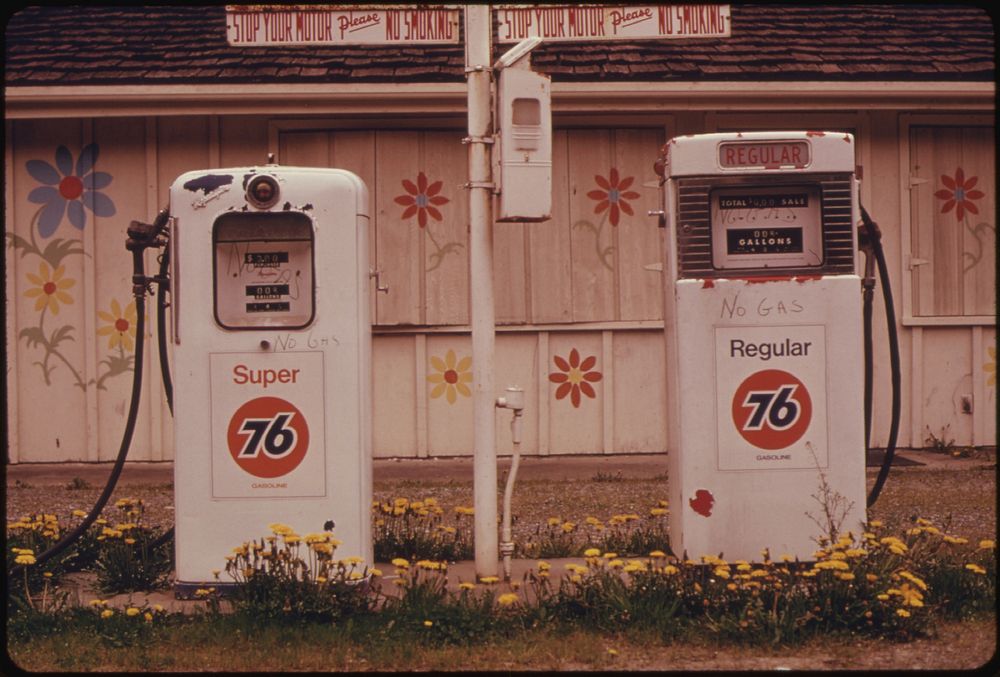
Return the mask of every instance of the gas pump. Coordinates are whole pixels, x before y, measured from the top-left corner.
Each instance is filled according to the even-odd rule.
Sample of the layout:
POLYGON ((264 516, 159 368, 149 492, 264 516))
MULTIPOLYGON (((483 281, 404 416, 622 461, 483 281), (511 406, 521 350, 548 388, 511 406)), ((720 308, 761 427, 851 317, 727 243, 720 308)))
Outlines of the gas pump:
POLYGON ((371 342, 368 288, 368 195, 366 185, 354 174, 341 170, 269 166, 188 172, 177 178, 170 190, 170 269, 174 353, 176 594, 183 597, 204 586, 228 583, 213 576, 233 547, 267 534, 268 524, 282 523, 307 532, 336 531, 339 557, 357 556, 372 563, 369 508, 372 494, 371 437, 371 342))
POLYGON ((669 140, 656 169, 664 177, 665 273, 665 330, 667 366, 671 545, 676 556, 721 554, 728 559, 760 560, 762 549, 804 560, 812 559, 819 538, 858 529, 866 519, 861 283, 856 267, 859 210, 853 136, 830 132, 696 134, 669 140))

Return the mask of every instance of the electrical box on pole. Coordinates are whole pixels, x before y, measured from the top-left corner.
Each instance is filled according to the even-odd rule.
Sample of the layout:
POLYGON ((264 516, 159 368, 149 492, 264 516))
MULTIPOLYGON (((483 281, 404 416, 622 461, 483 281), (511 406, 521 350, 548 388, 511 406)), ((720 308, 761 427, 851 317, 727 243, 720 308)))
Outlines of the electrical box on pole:
POLYGON ((498 60, 493 69, 498 73, 496 123, 498 127, 494 149, 494 179, 499 195, 496 201, 496 220, 502 222, 533 222, 549 220, 552 209, 552 153, 551 82, 549 77, 531 70, 529 52, 541 42, 534 38, 518 44, 498 60))

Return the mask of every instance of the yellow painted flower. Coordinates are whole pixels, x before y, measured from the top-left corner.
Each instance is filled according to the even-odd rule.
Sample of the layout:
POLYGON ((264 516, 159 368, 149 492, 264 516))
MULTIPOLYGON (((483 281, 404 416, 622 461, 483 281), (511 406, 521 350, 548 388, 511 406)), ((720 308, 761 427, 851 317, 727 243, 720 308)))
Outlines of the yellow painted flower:
POLYGON ((400 558, 396 558, 390 561, 394 566, 403 569, 409 569, 409 561, 406 559, 400 558))
POLYGON ((662 551, 658 550, 654 550, 649 553, 649 557, 654 558, 665 558, 666 554, 662 551))
POLYGON ((151 622, 153 621, 153 617, 152 613, 148 612, 144 613, 144 618, 146 622, 151 622))
POLYGON ((465 397, 471 397, 472 393, 468 384, 472 382, 473 376, 470 370, 472 362, 471 356, 466 356, 459 360, 453 350, 449 349, 443 360, 435 355, 430 358, 431 365, 435 371, 427 375, 427 381, 435 385, 430 394, 431 399, 435 399, 444 395, 449 404, 454 404, 457 400, 459 394, 465 397))
POLYGON ((138 608, 132 607, 130 607, 126 609, 126 615, 131 617, 134 616, 139 615, 140 611, 138 608))
POLYGON ((98 317, 105 323, 97 329, 98 336, 109 336, 108 349, 114 349, 120 346, 125 350, 131 352, 134 348, 134 341, 136 333, 137 313, 135 302, 131 301, 123 309, 116 298, 110 301, 110 312, 98 310, 98 317))
POLYGON ((431 627, 433 626, 433 622, 430 620, 425 620, 422 624, 426 627, 431 627))
POLYGON ((596 548, 588 548, 584 553, 584 557, 601 557, 601 551, 596 548))
POLYGON ((36 559, 34 555, 27 553, 19 554, 15 559, 15 564, 26 565, 32 565, 36 563, 36 559))
POLYGON ((969 563, 965 565, 966 569, 978 574, 982 575, 986 575, 986 570, 978 565, 973 563, 969 563))
POLYGON ((53 315, 58 314, 60 303, 67 305, 71 304, 75 301, 65 290, 72 288, 76 282, 68 278, 64 279, 65 267, 60 265, 53 273, 46 261, 41 261, 38 274, 27 273, 27 278, 35 287, 28 289, 23 296, 30 298, 36 298, 34 311, 41 311, 47 308, 53 315))
POLYGON ((464 582, 460 583, 459 588, 463 590, 471 590, 475 589, 476 585, 474 583, 470 582, 464 582))
POLYGON ((539 561, 537 564, 537 568, 541 571, 547 571, 551 569, 551 564, 546 561, 539 561))
POLYGON ((978 545, 979 549, 995 549, 996 545, 994 540, 986 539, 979 541, 978 545))
POLYGON ((906 618, 910 617, 911 616, 910 612, 904 609, 900 608, 901 609, 897 609, 896 614, 901 617, 906 618))
POLYGON ((108 618, 114 615, 114 611, 111 609, 106 609, 101 612, 101 618, 108 618))

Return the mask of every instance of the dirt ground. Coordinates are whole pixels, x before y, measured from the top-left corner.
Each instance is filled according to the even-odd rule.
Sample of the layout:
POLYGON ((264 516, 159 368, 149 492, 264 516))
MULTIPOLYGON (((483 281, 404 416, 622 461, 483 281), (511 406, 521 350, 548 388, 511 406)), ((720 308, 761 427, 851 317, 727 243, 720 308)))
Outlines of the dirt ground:
MULTIPOLYGON (((762 648, 724 647, 686 643, 668 646, 623 646, 608 668, 618 670, 902 670, 960 670, 980 668, 992 661, 997 649, 996 617, 972 622, 948 622, 934 628, 930 637, 900 644, 870 640, 818 642, 783 652, 762 648)), ((643 510, 666 493, 667 455, 644 455, 584 457, 528 457, 523 459, 515 492, 515 513, 522 527, 543 523, 550 514, 581 520, 587 513, 606 518, 614 511, 643 510)), ((986 449, 964 459, 922 450, 902 450, 881 496, 869 516, 884 520, 888 529, 906 529, 917 516, 948 526, 949 532, 973 538, 997 538, 995 449, 986 449)), ((110 471, 110 464, 43 464, 6 467, 7 519, 40 511, 66 516, 73 508, 90 509, 110 471)), ((374 463, 375 498, 436 496, 446 506, 472 503, 472 460, 468 458, 379 460, 374 463)), ((173 516, 173 472, 171 463, 137 463, 128 465, 110 502, 125 496, 144 498, 151 524, 170 524, 173 516)), ((496 656, 497 668, 533 669, 515 657, 496 656)), ((571 658, 559 661, 558 670, 593 669, 593 665, 574 665, 571 658)), ((509 468, 509 459, 500 459, 498 475, 502 482, 509 468)), ((868 487, 872 485, 878 468, 868 468, 868 487)))

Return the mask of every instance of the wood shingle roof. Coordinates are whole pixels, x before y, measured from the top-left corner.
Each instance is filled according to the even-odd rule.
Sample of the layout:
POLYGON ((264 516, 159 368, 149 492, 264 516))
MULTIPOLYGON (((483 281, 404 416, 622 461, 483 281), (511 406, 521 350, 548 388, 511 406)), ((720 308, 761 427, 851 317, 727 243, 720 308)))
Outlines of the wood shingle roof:
MULTIPOLYGON (((568 42, 543 44, 531 55, 534 69, 551 75, 555 82, 650 81, 994 81, 994 17, 975 5, 869 4, 826 5, 761 3, 731 5, 731 37, 629 42, 568 42)), ((5 36, 6 86, 387 82, 463 82, 463 45, 234 47, 227 44, 225 5, 124 6, 59 6, 28 6, 9 17, 5 36)))

